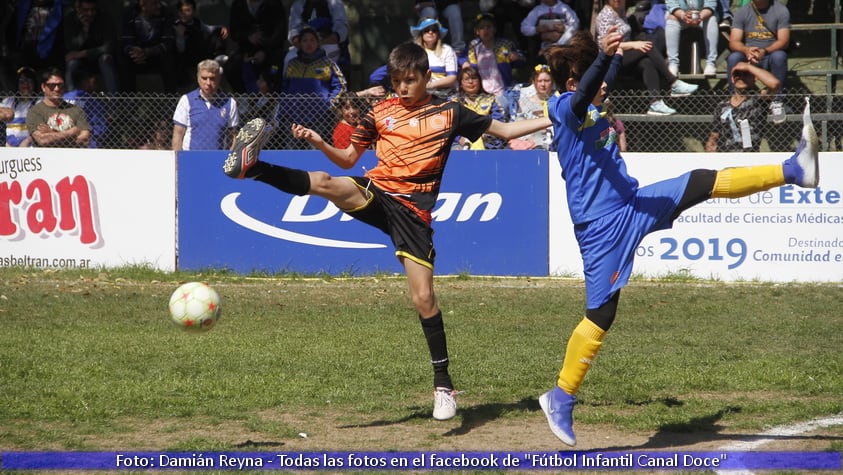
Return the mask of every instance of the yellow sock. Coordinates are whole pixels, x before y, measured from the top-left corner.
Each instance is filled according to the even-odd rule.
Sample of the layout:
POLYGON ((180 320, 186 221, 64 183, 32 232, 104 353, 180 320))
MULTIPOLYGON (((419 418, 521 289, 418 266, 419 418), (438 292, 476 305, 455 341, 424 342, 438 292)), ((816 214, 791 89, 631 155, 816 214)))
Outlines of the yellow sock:
POLYGON ((600 348, 605 331, 586 318, 584 318, 574 330, 568 342, 565 358, 557 382, 558 386, 571 396, 576 394, 592 362, 600 348))
POLYGON ((782 165, 764 165, 760 166, 728 168, 718 171, 711 195, 712 198, 738 198, 785 184, 782 165))

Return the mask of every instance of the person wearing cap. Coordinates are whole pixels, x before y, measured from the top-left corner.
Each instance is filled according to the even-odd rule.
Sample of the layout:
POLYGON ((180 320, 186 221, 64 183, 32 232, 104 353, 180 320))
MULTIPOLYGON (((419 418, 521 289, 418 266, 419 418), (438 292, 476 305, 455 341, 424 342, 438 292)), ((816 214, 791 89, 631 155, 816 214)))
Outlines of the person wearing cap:
POLYGON ((440 97, 446 97, 453 93, 457 84, 457 57, 453 48, 441 40, 448 30, 441 25, 436 18, 424 18, 415 26, 411 27, 411 32, 416 43, 424 48, 427 53, 431 75, 427 87, 428 91, 440 97))
POLYGON ((463 57, 465 53, 465 40, 463 28, 463 16, 461 6, 459 0, 438 0, 432 1, 416 0, 416 8, 419 18, 444 18, 447 23, 448 29, 443 29, 442 36, 444 37, 449 28, 450 32, 449 43, 454 49, 458 57, 463 57))
POLYGON ((28 67, 22 67, 17 70, 18 83, 17 94, 4 98, 0 103, 0 120, 6 124, 5 137, 5 147, 27 147, 31 145, 32 139, 26 126, 26 117, 31 107, 37 102, 35 86, 37 80, 35 71, 28 67))
MULTIPOLYGON (((347 82, 339 66, 327 56, 326 52, 320 45, 318 32, 306 26, 299 34, 299 47, 297 55, 285 67, 281 82, 281 89, 283 96, 278 104, 278 119, 282 129, 288 128, 293 122, 305 124, 317 130, 324 136, 330 136, 333 125, 329 119, 339 97, 347 91, 347 82)), ((289 141, 283 148, 298 148, 304 143, 297 141, 289 141)))
POLYGON ((483 89, 494 96, 504 110, 509 110, 509 100, 507 100, 506 91, 515 85, 513 69, 525 63, 525 57, 512 40, 497 37, 497 30, 494 15, 487 13, 482 13, 476 16, 474 29, 476 37, 469 44, 467 62, 463 63, 463 67, 473 67, 477 69, 480 75, 483 89))
POLYGON ((318 33, 320 46, 326 51, 328 57, 338 65, 347 78, 351 72, 351 59, 349 49, 349 29, 350 29, 346 7, 342 0, 294 0, 290 6, 289 21, 287 39, 292 46, 284 59, 284 65, 296 56, 299 45, 299 37, 304 28, 311 28, 318 33))

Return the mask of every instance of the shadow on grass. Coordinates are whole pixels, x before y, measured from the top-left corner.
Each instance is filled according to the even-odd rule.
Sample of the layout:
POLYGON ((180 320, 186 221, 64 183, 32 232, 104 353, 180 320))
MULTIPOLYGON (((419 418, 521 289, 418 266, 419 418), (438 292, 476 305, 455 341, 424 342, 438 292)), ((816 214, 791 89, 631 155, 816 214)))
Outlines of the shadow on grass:
MULTIPOLYGON (((462 422, 459 426, 445 432, 442 436, 458 436, 467 434, 472 430, 493 421, 506 413, 514 411, 527 411, 531 412, 540 410, 538 400, 532 396, 513 403, 492 403, 460 408, 458 415, 462 422)), ((386 426, 400 424, 414 420, 428 420, 432 418, 432 410, 418 408, 408 416, 392 420, 379 420, 361 424, 342 425, 337 428, 357 428, 386 426)))
POLYGON ((285 442, 265 441, 253 441, 249 439, 242 443, 234 444, 234 448, 256 448, 279 447, 285 445, 285 442))
POLYGON ((790 441, 803 440, 826 440, 841 441, 843 437, 835 436, 807 435, 776 435, 742 434, 738 433, 728 434, 720 433, 725 427, 718 422, 727 414, 742 412, 741 407, 733 406, 728 406, 708 416, 694 418, 682 423, 663 424, 658 430, 646 443, 634 445, 622 445, 590 449, 594 451, 619 451, 642 450, 675 449, 682 446, 689 446, 709 442, 730 442, 734 441, 743 442, 750 442, 760 440, 790 441))

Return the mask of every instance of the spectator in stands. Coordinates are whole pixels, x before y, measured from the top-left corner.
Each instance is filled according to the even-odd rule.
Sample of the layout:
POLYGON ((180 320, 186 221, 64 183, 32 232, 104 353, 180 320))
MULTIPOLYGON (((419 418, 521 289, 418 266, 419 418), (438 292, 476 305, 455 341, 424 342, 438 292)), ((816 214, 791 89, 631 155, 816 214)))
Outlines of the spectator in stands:
POLYGON ((121 72, 120 83, 122 88, 129 91, 137 90, 137 75, 154 74, 161 78, 164 91, 175 91, 177 87, 175 47, 174 40, 173 19, 160 0, 138 0, 137 5, 131 9, 124 24, 122 32, 122 54, 118 64, 121 72))
POLYGON ((94 72, 85 68, 81 68, 74 72, 74 82, 78 87, 65 93, 64 98, 67 102, 77 105, 85 112, 86 118, 91 130, 91 137, 89 143, 89 148, 111 148, 106 146, 109 129, 109 118, 106 111, 104 98, 99 91, 97 76, 94 72))
POLYGON ((0 103, 0 122, 5 123, 5 147, 27 147, 31 145, 32 139, 26 125, 26 120, 29 110, 37 101, 35 87, 37 80, 36 72, 30 67, 20 67, 17 72, 17 94, 3 99, 0 103))
POLYGON ((196 0, 177 0, 176 5, 176 16, 174 25, 176 61, 179 87, 189 89, 193 87, 197 71, 195 66, 204 59, 214 59, 224 57, 225 45, 229 32, 226 26, 209 25, 202 22, 198 15, 196 0))
POLYGON ((617 31, 623 35, 623 40, 620 46, 623 53, 622 66, 621 71, 636 77, 641 77, 650 95, 651 101, 647 114, 652 115, 671 115, 676 113, 675 109, 667 106, 661 98, 662 94, 661 81, 663 77, 670 86, 672 96, 685 96, 693 93, 698 89, 698 85, 692 85, 678 79, 672 72, 663 56, 654 49, 652 41, 644 40, 633 40, 633 31, 625 16, 624 0, 609 0, 596 18, 597 36, 597 41, 602 42, 612 28, 616 27, 617 31))
POLYGON ((502 37, 507 38, 515 42, 518 50, 524 53, 530 50, 528 38, 521 31, 520 26, 522 22, 534 5, 534 0, 498 0, 491 3, 490 10, 484 10, 482 1, 481 4, 481 13, 488 13, 492 14, 495 20, 497 34, 502 37))
POLYGON ((579 19, 573 9, 561 0, 541 0, 538 4, 531 10, 521 23, 521 33, 528 37, 540 36, 540 50, 554 44, 565 45, 580 27, 579 19))
POLYGON ((493 95, 504 110, 509 110, 509 102, 505 93, 515 85, 513 68, 524 64, 526 58, 517 48, 514 42, 508 39, 498 37, 494 16, 487 13, 481 13, 476 18, 474 29, 476 37, 470 42, 468 49, 468 59, 462 67, 475 67, 479 72, 481 77, 483 90, 493 95))
POLYGON ((33 145, 41 147, 73 147, 88 148, 91 132, 84 110, 79 107, 64 100, 63 95, 65 87, 65 73, 59 68, 49 68, 41 76, 41 88, 43 95, 43 100, 33 105, 27 114, 26 123, 27 128, 33 140, 33 145))
POLYGON ((706 152, 724 152, 759 151, 762 134, 766 124, 768 104, 780 88, 781 83, 772 73, 748 62, 739 62, 731 69, 730 80, 734 85, 731 96, 719 104, 715 110, 711 133, 705 147, 706 152), (759 90, 756 82, 761 82, 764 87, 759 90))
POLYGON ((295 0, 290 7, 289 26, 287 36, 292 46, 284 61, 285 64, 294 57, 298 48, 298 36, 306 26, 316 30, 319 35, 320 45, 326 52, 329 58, 339 65, 345 76, 350 75, 351 60, 349 50, 349 24, 345 5, 342 0, 295 0))
POLYGON ((668 14, 666 21, 666 44, 669 67, 672 74, 678 76, 679 72, 679 55, 681 31, 689 27, 702 28, 706 52, 706 61, 703 73, 707 76, 714 76, 716 72, 716 61, 718 54, 719 28, 717 18, 715 14, 718 0, 667 0, 668 14))
POLYGON ((606 119, 616 132, 616 138, 618 146, 621 152, 628 152, 628 147, 627 135, 625 125, 622 120, 615 117, 615 108, 614 103, 607 99, 603 101, 603 109, 606 115, 606 119))
POLYGON ((271 134, 277 129, 277 125, 275 118, 276 110, 278 106, 278 94, 281 90, 280 79, 280 74, 275 74, 269 71, 263 71, 259 73, 257 80, 258 93, 249 97, 242 99, 238 103, 238 109, 240 113, 242 123, 246 123, 255 118, 266 118, 269 122, 267 126, 271 134))
MULTIPOLYGON (((517 106, 513 115, 513 120, 521 120, 547 116, 546 104, 548 100, 555 90, 549 67, 543 64, 535 65, 531 78, 530 86, 514 89, 519 92, 515 98, 517 106)), ((552 126, 525 136, 510 140, 509 144, 510 148, 518 150, 543 149, 549 149, 552 141, 552 126)))
POLYGON ((229 18, 230 35, 235 48, 226 65, 228 70, 227 77, 235 91, 254 93, 258 92, 257 79, 260 72, 281 70, 284 52, 282 51, 287 35, 287 18, 286 11, 280 0, 232 0, 229 18))
POLYGON ((14 47, 7 52, 18 60, 13 62, 13 67, 27 66, 40 70, 48 68, 59 68, 64 65, 63 50, 63 0, 17 0, 15 8, 14 47))
POLYGON ((719 0, 716 15, 720 20, 719 29, 724 32, 729 33, 733 22, 733 14, 731 10, 731 0, 719 0))
POLYGON ((450 30, 449 44, 454 50, 457 57, 462 57, 465 53, 466 43, 465 43, 463 14, 459 0, 440 0, 430 1, 416 0, 416 9, 419 19, 432 18, 439 19, 440 17, 444 18, 447 24, 447 28, 442 28, 441 34, 443 38, 450 30))
POLYGON ((80 69, 87 69, 91 71, 98 71, 101 76, 106 91, 110 93, 119 92, 118 75, 115 54, 117 39, 116 32, 112 21, 98 13, 98 0, 76 0, 74 9, 65 16, 64 27, 66 81, 68 89, 72 91, 77 87, 74 77, 80 69))
POLYGON ((170 150, 172 145, 172 122, 167 119, 160 119, 157 123, 152 132, 145 142, 138 147, 140 150, 170 150))
POLYGON ((332 146, 343 149, 348 147, 351 142, 351 136, 359 123, 361 116, 361 111, 360 100, 353 94, 343 94, 336 102, 336 108, 339 119, 334 129, 332 136, 332 146))
MULTIPOLYGON (((787 50, 790 44, 790 36, 791 28, 789 8, 774 0, 749 0, 748 4, 741 7, 736 11, 730 35, 729 47, 732 51, 726 60, 730 72, 738 62, 747 61, 771 72, 779 81, 783 87, 786 79, 788 55, 787 50)), ((770 104, 770 112, 775 123, 781 123, 786 120, 785 109, 780 92, 770 104)), ((735 86, 730 83, 730 88, 735 86)))
POLYGON ((652 42, 655 50, 661 55, 666 58, 667 53, 666 46, 665 32, 667 11, 667 6, 664 0, 639 0, 635 7, 635 10, 632 16, 628 17, 628 21, 632 27, 634 31, 643 31, 646 36, 644 39, 652 42))
POLYGON ((448 30, 441 25, 435 18, 424 18, 415 26, 410 29, 416 43, 423 47, 427 53, 431 72, 431 76, 427 86, 429 92, 440 97, 448 97, 456 90, 457 82, 457 57, 452 47, 441 40, 448 30))
POLYGON ((236 129, 239 125, 239 115, 236 101, 220 89, 223 71, 218 62, 214 60, 204 60, 197 65, 197 78, 198 88, 181 96, 174 112, 173 119, 172 150, 223 150, 231 147, 236 129))
MULTIPOLYGON (((310 128, 320 131, 322 136, 330 136, 334 126, 332 109, 335 102, 347 89, 346 80, 337 64, 331 60, 320 46, 318 33, 314 29, 306 27, 299 34, 299 47, 297 56, 288 63, 284 71, 281 88, 283 96, 279 106, 280 116, 280 126, 284 131, 292 123, 307 124, 310 128)), ((291 146, 302 145, 303 142, 295 140, 291 146)))
MULTIPOLYGON (((470 66, 461 68, 457 77, 459 85, 459 90, 452 99, 482 116, 488 116, 500 122, 508 122, 509 118, 497 101, 494 95, 484 90, 482 85, 482 81, 479 71, 475 68, 470 66)), ((499 137, 484 133, 480 138, 474 141, 462 136, 455 137, 454 144, 457 148, 476 150, 493 150, 505 148, 506 141, 499 137)))

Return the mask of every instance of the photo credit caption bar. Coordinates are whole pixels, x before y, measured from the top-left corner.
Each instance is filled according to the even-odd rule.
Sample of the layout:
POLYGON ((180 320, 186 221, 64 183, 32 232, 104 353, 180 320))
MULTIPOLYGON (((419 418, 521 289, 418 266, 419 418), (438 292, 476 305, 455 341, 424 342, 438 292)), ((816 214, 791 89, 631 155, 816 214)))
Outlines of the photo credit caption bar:
POLYGON ((589 452, 562 451, 558 452, 208 452, 5 452, 0 455, 0 470, 106 470, 147 471, 180 469, 203 470, 376 470, 413 471, 423 469, 456 470, 548 470, 571 471, 587 469, 732 470, 841 470, 843 466, 842 454, 834 452, 589 452))

